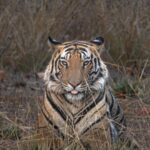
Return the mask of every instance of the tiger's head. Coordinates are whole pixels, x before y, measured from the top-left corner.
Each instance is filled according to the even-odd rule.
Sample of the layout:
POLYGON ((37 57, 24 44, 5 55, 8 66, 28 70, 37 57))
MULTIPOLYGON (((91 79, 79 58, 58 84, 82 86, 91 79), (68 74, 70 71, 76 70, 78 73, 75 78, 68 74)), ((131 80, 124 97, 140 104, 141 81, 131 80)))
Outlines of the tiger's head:
POLYGON ((62 94, 67 100, 72 101, 79 101, 84 100, 87 96, 88 95, 97 92, 103 91, 108 77, 108 72, 106 67, 100 57, 100 53, 104 47, 104 39, 101 37, 99 37, 89 42, 85 41, 73 41, 61 43, 49 38, 49 44, 51 48, 54 52, 50 61, 50 62, 45 71, 44 78, 47 90, 51 92, 53 92, 57 94, 62 94))

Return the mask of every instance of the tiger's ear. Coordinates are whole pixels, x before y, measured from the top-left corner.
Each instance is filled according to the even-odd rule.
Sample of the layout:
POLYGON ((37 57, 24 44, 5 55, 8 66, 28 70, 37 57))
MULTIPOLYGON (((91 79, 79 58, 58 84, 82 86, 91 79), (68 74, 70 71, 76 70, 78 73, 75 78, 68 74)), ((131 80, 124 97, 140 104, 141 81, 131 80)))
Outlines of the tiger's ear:
POLYGON ((49 35, 48 40, 48 46, 51 48, 53 48, 58 45, 62 44, 62 43, 54 39, 52 39, 49 35))
POLYGON ((99 46, 100 45, 104 44, 104 38, 100 36, 98 37, 97 37, 94 39, 89 42, 91 42, 99 46))
POLYGON ((104 43, 104 38, 100 36, 97 37, 89 42, 93 43, 98 46, 98 49, 100 53, 104 50, 104 45, 105 41, 104 43))

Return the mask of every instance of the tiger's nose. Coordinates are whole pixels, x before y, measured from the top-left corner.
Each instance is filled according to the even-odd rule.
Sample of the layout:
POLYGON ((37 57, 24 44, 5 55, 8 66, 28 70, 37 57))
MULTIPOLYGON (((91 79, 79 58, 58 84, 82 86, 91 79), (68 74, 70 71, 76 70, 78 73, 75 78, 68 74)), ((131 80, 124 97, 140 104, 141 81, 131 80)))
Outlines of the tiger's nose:
POLYGON ((70 85, 74 88, 75 88, 81 84, 81 82, 69 82, 70 85))

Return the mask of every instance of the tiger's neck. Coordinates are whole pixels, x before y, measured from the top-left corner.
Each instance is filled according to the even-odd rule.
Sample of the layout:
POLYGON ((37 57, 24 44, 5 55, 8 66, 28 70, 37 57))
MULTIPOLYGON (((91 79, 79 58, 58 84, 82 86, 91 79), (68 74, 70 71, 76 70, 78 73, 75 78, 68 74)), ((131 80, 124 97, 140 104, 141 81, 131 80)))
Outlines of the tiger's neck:
POLYGON ((57 94, 53 92, 50 92, 46 90, 45 95, 44 104, 44 108, 47 112, 48 116, 54 113, 54 112, 58 112, 56 113, 59 114, 65 119, 68 118, 72 121, 70 122, 75 122, 81 118, 78 116, 83 116, 87 112, 91 110, 101 101, 103 102, 101 103, 105 103, 105 100, 104 95, 106 91, 100 92, 102 93, 97 93, 94 95, 87 97, 87 102, 86 100, 82 101, 78 101, 74 102, 66 100, 64 96, 62 95, 57 94))
POLYGON ((72 130, 72 129, 76 131, 79 135, 85 132, 89 129, 89 126, 92 126, 98 122, 102 119, 107 115, 107 108, 108 108, 105 101, 105 91, 102 91, 104 92, 98 94, 96 98, 92 97, 90 97, 90 101, 86 102, 88 103, 83 102, 77 103, 79 104, 74 103, 72 104, 65 100, 63 96, 62 95, 58 95, 54 93, 46 92, 45 95, 44 105, 43 106, 44 114, 48 120, 49 122, 49 120, 53 122, 60 128, 61 128, 61 132, 64 134, 63 132, 67 131, 68 134, 74 133, 72 130), (84 122, 87 122, 87 124, 84 124, 84 122), (93 108, 97 107, 96 108, 96 109, 93 108))
POLYGON ((54 103, 57 107, 61 108, 64 112, 64 109, 68 115, 69 114, 73 116, 75 114, 79 112, 82 108, 86 108, 87 107, 97 99, 99 99, 99 100, 103 97, 104 91, 100 93, 95 93, 91 95, 87 95, 85 99, 84 97, 84 100, 80 101, 70 101, 66 99, 64 95, 60 94, 55 94, 57 93, 47 91, 45 94, 45 98, 46 96, 45 100, 47 100, 50 104, 50 102, 54 103))

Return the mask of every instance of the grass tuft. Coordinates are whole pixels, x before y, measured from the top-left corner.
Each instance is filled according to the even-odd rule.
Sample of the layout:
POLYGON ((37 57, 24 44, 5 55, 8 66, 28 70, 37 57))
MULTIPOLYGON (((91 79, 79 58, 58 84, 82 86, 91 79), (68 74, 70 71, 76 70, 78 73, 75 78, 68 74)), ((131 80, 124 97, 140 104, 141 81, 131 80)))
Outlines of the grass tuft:
POLYGON ((20 139, 21 135, 21 132, 19 128, 15 126, 12 125, 12 126, 7 127, 0 130, 0 138, 7 139, 17 140, 20 139))

